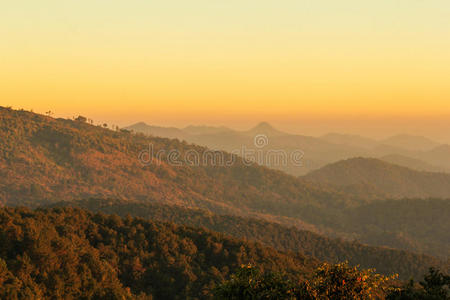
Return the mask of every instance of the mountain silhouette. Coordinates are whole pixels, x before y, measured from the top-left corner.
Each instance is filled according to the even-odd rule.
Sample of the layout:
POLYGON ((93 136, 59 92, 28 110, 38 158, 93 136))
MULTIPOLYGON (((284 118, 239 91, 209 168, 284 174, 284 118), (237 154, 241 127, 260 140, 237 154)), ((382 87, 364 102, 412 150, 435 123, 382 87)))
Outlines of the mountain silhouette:
POLYGON ((285 136, 290 134, 286 133, 285 133, 276 129, 270 124, 266 122, 261 122, 254 127, 249 130, 244 132, 244 134, 250 135, 254 135, 263 134, 269 137, 272 136, 285 136))

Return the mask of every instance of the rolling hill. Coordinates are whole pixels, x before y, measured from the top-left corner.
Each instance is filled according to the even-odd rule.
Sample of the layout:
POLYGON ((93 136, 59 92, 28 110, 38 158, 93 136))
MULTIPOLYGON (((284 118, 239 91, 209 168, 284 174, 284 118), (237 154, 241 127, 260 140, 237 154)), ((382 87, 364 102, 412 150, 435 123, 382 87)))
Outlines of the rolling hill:
MULTIPOLYGON (((25 111, 0 108, 0 183, 0 203, 10 206, 24 205, 35 207, 45 204, 91 198, 131 200, 152 203, 160 203, 207 210, 215 213, 263 219, 273 222, 349 239, 367 240, 374 245, 400 245, 403 249, 421 252, 426 250, 425 240, 412 237, 412 243, 400 243, 401 235, 379 232, 379 239, 365 239, 364 232, 355 232, 355 228, 343 224, 340 216, 349 209, 360 207, 385 195, 379 190, 384 187, 382 180, 387 179, 390 173, 382 173, 393 168, 402 170, 392 173, 402 175, 405 169, 416 174, 411 170, 389 165, 377 172, 382 184, 371 186, 356 181, 356 186, 336 185, 319 181, 311 182, 309 178, 299 178, 249 162, 229 153, 212 151, 204 147, 173 139, 160 138, 131 133, 127 130, 113 131, 78 120, 57 119, 25 111), (199 160, 192 161, 192 154, 198 155, 199 160), (218 155, 218 159, 212 159, 210 155, 218 155), (394 240, 386 244, 388 238, 394 240)), ((332 173, 331 181, 340 176, 342 181, 348 176, 344 168, 339 172, 332 173)), ((282 143, 297 142, 290 137, 275 136, 269 140, 284 139, 282 143)), ((434 182, 429 185, 441 192, 445 185, 434 182)), ((428 227, 431 231, 440 224, 430 219, 428 227)), ((403 228, 412 226, 410 222, 401 224, 399 234, 407 230, 403 228)), ((442 217, 448 218, 448 211, 441 210, 442 217)), ((399 192, 395 185, 390 192, 399 192)), ((419 186, 418 191, 427 191, 419 186)), ((412 179, 404 180, 409 184, 412 179)), ((443 241, 445 250, 447 242, 443 241)), ((377 224, 377 218, 372 223, 377 224)))
POLYGON ((183 129, 169 128, 147 125, 143 122, 127 127, 128 130, 161 137, 176 138, 214 149, 227 151, 242 155, 241 150, 244 145, 248 150, 273 151, 283 150, 287 153, 297 150, 303 151, 302 162, 301 166, 290 163, 284 164, 272 164, 264 162, 259 163, 271 168, 278 169, 296 176, 302 176, 325 165, 342 160, 360 156, 365 157, 377 158, 391 163, 421 171, 440 172, 450 172, 450 153, 448 145, 442 145, 426 137, 404 134, 397 135, 380 140, 373 139, 358 135, 331 133, 319 137, 291 134, 276 129, 265 121, 246 131, 238 131, 223 127, 201 126, 189 126, 183 129), (267 145, 261 149, 254 147, 254 137, 262 134, 268 136, 267 145))
POLYGON ((339 207, 348 202, 357 200, 332 189, 326 190, 313 186, 301 179, 245 161, 231 154, 211 151, 206 148, 175 140, 132 134, 127 131, 113 131, 79 121, 52 118, 29 112, 0 108, 0 178, 0 202, 7 205, 28 205, 35 206, 41 203, 94 197, 141 200, 208 209, 219 213, 226 212, 230 214, 272 216, 297 219, 302 215, 303 208, 308 206, 339 207), (192 161, 190 155, 196 155, 197 161, 192 161), (175 152, 177 157, 170 156, 175 152))
POLYGON ((424 253, 445 259, 450 259, 450 235, 448 234, 450 226, 450 200, 446 199, 401 199, 399 200, 388 200, 378 201, 368 204, 342 210, 338 214, 321 219, 323 223, 331 227, 335 230, 349 233, 353 233, 355 238, 360 241, 367 244, 385 246, 400 249, 406 249, 420 253, 424 253))
MULTIPOLYGON (((107 214, 115 214, 125 217, 129 215, 140 217, 156 221, 172 222, 181 225, 199 227, 229 235, 236 238, 259 242, 276 250, 298 252, 307 256, 332 263, 347 261, 353 265, 359 265, 363 268, 375 268, 377 272, 387 275, 397 273, 402 279, 408 279, 412 277, 421 278, 427 271, 429 266, 438 266, 442 267, 443 263, 431 257, 385 247, 373 247, 340 239, 330 239, 314 233, 258 219, 216 214, 202 210, 194 209, 188 209, 178 206, 173 206, 127 201, 92 199, 82 201, 62 202, 51 205, 51 207, 77 207, 107 214)), ((361 226, 365 227, 366 222, 361 222, 361 226)))
POLYGON ((443 198, 450 198, 450 174, 442 173, 422 172, 399 166, 388 163, 381 160, 369 158, 353 158, 328 165, 318 170, 312 172, 303 177, 303 178, 311 181, 340 188, 349 193, 357 195, 375 198, 426 198, 430 197, 443 198))
POLYGON ((175 299, 210 298, 212 287, 226 279, 243 264, 253 264, 264 270, 282 273, 291 278, 303 276, 311 272, 318 262, 298 254, 280 252, 257 243, 243 241, 206 230, 131 217, 121 218, 116 215, 94 214, 83 210, 68 208, 59 208, 33 211, 25 208, 1 208, 0 216, 0 299, 129 299, 175 299))
POLYGON ((440 173, 444 172, 449 173, 449 169, 444 167, 439 167, 426 162, 419 159, 412 158, 401 155, 393 154, 391 155, 387 155, 379 158, 379 159, 389 163, 415 170, 421 171, 434 172, 440 172, 440 173))
POLYGON ((441 145, 437 147, 425 152, 420 155, 420 158, 429 163, 437 166, 441 166, 448 169, 450 168, 450 145, 441 145))

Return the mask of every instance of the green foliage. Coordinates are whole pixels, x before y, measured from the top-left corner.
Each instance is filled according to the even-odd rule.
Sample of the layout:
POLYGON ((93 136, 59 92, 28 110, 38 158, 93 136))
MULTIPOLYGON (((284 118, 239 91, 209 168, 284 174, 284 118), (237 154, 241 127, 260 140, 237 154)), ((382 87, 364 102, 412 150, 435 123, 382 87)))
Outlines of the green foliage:
POLYGON ((249 166, 239 158, 227 153, 221 153, 225 162, 235 160, 231 166, 213 165, 209 161, 198 166, 191 165, 184 160, 185 154, 195 151, 201 158, 207 149, 203 147, 188 144, 180 141, 110 130, 83 122, 53 118, 24 111, 17 111, 0 107, 0 167, 0 177, 5 179, 0 182, 3 204, 35 206, 39 204, 62 200, 69 200, 92 197, 162 201, 210 209, 217 212, 244 213, 270 213, 298 217, 302 207, 309 204, 337 207, 347 197, 333 191, 322 190, 292 176, 253 164, 249 166), (154 163, 147 165, 143 164, 139 159, 141 152, 149 149, 150 144, 153 148, 154 163), (171 149, 179 152, 181 166, 168 164, 168 153, 171 149), (31 192, 32 183, 41 185, 45 196, 31 192), (159 151, 163 151, 161 155, 155 156, 159 151))
POLYGON ((450 174, 440 172, 423 172, 414 170, 385 162, 381 160, 373 158, 357 157, 332 163, 311 172, 304 177, 314 182, 331 185, 352 194, 356 194, 362 199, 366 199, 370 201, 389 198, 399 199, 406 198, 450 198, 450 174))
POLYGON ((387 298, 389 300, 446 300, 450 299, 450 276, 444 274, 437 270, 430 268, 429 272, 419 284, 420 285, 415 284, 413 280, 410 281, 402 287, 396 289, 389 294, 387 298))
POLYGON ((403 279, 416 278, 422 278, 427 272, 430 266, 439 266, 443 264, 438 260, 430 257, 382 247, 372 247, 355 242, 351 242, 340 239, 330 239, 308 231, 299 230, 293 227, 283 226, 279 224, 262 220, 228 215, 220 215, 197 209, 189 209, 178 206, 171 206, 159 204, 114 200, 91 199, 82 201, 56 203, 51 206, 71 206, 84 208, 92 211, 110 214, 117 214, 124 217, 130 215, 155 220, 174 222, 178 224, 205 228, 230 235, 239 238, 244 238, 248 240, 254 240, 279 250, 298 252, 314 257, 321 261, 336 263, 347 260, 352 265, 359 265, 363 268, 375 268, 378 273, 389 275, 396 273, 403 279))
MULTIPOLYGON (((208 164, 197 166, 186 164, 175 166, 167 163, 167 152, 158 160, 154 154, 155 164, 143 165, 139 159, 140 152, 152 145, 155 154, 162 150, 177 150, 181 157, 192 150, 202 155, 208 149, 178 141, 110 130, 83 122, 53 118, 24 111, 19 111, 0 107, 0 200, 3 205, 26 205, 31 207, 63 200, 85 199, 90 197, 140 200, 150 202, 160 202, 204 209, 217 213, 265 218, 288 225, 299 225, 335 236, 358 240, 369 244, 403 249, 448 258, 450 247, 445 230, 448 226, 449 200, 424 202, 416 201, 403 205, 403 211, 388 203, 381 203, 370 207, 362 205, 367 200, 358 193, 346 193, 334 188, 319 186, 289 175, 253 164, 249 166, 236 156, 234 165, 227 167, 208 164)), ((406 276, 418 274, 416 265, 408 271, 409 257, 401 262, 405 266, 401 273, 406 276)), ((338 252, 332 254, 333 262, 351 258, 338 256, 338 252)), ((223 153, 225 161, 231 160, 231 154, 223 153)), ((292 249, 287 244, 283 249, 292 249)), ((386 273, 390 269, 379 269, 386 273)))
POLYGON ((227 281, 218 286, 215 290, 215 296, 219 299, 329 299, 334 300, 349 299, 383 299, 390 287, 390 281, 394 278, 389 278, 376 274, 370 270, 360 270, 345 263, 334 265, 324 264, 317 269, 310 278, 306 280, 299 278, 294 282, 288 279, 284 278, 280 274, 268 273, 262 274, 256 269, 250 265, 242 266, 240 270, 227 281))
POLYGON ((262 273, 251 265, 242 265, 240 269, 234 274, 232 275, 230 280, 218 286, 214 291, 215 298, 220 299, 289 299, 295 297, 295 287, 289 280, 285 279, 282 275, 274 273, 262 273))
POLYGON ((400 287, 396 287, 398 284, 393 276, 387 277, 374 273, 373 270, 360 270, 355 267, 351 267, 346 263, 338 264, 324 264, 315 270, 311 277, 304 279, 291 280, 275 273, 262 273, 256 268, 250 265, 244 265, 228 280, 217 286, 214 291, 216 299, 300 299, 304 300, 313 299, 328 299, 332 300, 359 299, 416 300, 450 300, 450 277, 432 268, 419 285, 415 284, 412 280, 400 287))
POLYGON ((446 259, 450 256, 450 241, 448 231, 450 227, 450 200, 446 199, 404 199, 400 200, 390 200, 380 201, 352 208, 347 208, 334 215, 323 215, 320 219, 323 225, 332 227, 336 230, 350 233, 363 242, 370 244, 376 244, 418 252, 423 252, 446 259))
MULTIPOLYGON (((413 208, 411 213, 403 214, 404 210, 397 210, 387 203, 383 203, 376 207, 357 206, 365 201, 332 188, 319 187, 289 175, 255 165, 249 166, 239 159, 230 167, 207 165, 193 166, 186 164, 174 166, 167 163, 167 154, 162 156, 160 162, 144 166, 139 160, 139 154, 151 144, 156 154, 160 150, 177 150, 182 156, 193 149, 202 155, 207 149, 176 140, 148 137, 138 134, 109 130, 83 122, 53 118, 24 111, 0 108, 0 198, 1 205, 27 205, 33 207, 62 200, 84 199, 90 197, 140 200, 150 202, 159 202, 203 209, 222 214, 260 217, 290 225, 305 225, 329 234, 355 238, 368 243, 419 251, 427 251, 436 255, 441 248, 442 256, 448 256, 448 235, 444 235, 448 224, 448 200, 441 205, 431 201, 428 209, 418 201, 404 205, 413 208), (358 220, 358 215, 368 221, 358 220), (423 218, 416 212, 424 212, 423 218)), ((356 244, 332 243, 312 235, 305 235, 273 226, 274 238, 261 230, 257 230, 257 223, 247 227, 245 220, 238 223, 243 230, 211 217, 212 221, 209 228, 244 238, 254 238, 279 249, 305 253, 332 262, 348 259, 353 264, 360 263, 368 267, 376 266, 380 272, 390 273, 394 267, 404 276, 416 276, 436 260, 427 257, 392 251, 370 253, 369 248, 356 244)), ((207 226, 203 219, 184 223, 199 226, 207 226)), ((224 153, 225 161, 232 155, 224 153)))
POLYGON ((314 294, 320 298, 325 297, 329 299, 377 299, 383 297, 388 287, 388 281, 393 279, 396 277, 387 277, 377 274, 372 270, 360 270, 356 267, 351 267, 346 263, 334 264, 336 265, 325 264, 317 269, 312 282, 312 287, 314 294))
POLYGON ((166 223, 156 222, 135 218, 121 218, 116 215, 93 214, 79 209, 61 208, 34 211, 22 208, 2 208, 0 212, 0 299, 46 298, 63 299, 71 298, 80 299, 125 299, 139 297, 154 297, 158 299, 183 299, 191 297, 209 297, 215 284, 229 277, 230 271, 236 269, 239 265, 251 262, 260 265, 263 271, 279 272, 283 271, 291 277, 297 274, 306 274, 316 265, 315 261, 293 253, 287 254, 253 243, 246 242, 208 231, 166 223))

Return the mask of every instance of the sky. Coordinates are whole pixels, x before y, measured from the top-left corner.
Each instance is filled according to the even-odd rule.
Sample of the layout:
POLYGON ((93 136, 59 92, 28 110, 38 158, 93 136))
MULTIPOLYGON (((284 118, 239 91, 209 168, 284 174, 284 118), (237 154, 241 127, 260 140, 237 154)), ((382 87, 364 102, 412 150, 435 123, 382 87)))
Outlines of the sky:
POLYGON ((0 13, 0 105, 28 109, 38 112, 52 111, 56 116, 69 117, 81 114, 100 122, 110 122, 123 126, 139 121, 160 125, 183 126, 190 124, 226 125, 237 128, 246 128, 260 121, 268 121, 282 129, 297 133, 316 134, 334 131, 380 136, 403 132, 422 134, 450 142, 450 0, 382 0, 372 1, 350 0, 286 0, 282 1, 262 0, 211 0, 173 1, 130 0, 124 1, 86 0, 18 0, 2 3, 0 13))

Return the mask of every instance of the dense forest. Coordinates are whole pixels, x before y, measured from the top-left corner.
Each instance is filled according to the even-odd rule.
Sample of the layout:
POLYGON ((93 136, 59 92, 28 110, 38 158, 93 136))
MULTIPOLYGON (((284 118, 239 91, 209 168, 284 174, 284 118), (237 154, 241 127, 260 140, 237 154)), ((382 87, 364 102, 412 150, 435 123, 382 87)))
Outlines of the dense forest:
POLYGON ((438 199, 402 199, 400 200, 391 200, 379 201, 353 208, 347 208, 332 216, 328 215, 326 218, 322 218, 322 224, 333 228, 334 230, 349 233, 352 237, 369 244, 378 245, 384 245, 395 248, 403 249, 407 249, 418 252, 422 252, 445 259, 450 257, 450 236, 449 232, 450 224, 450 200, 438 199))
MULTIPOLYGON (((184 164, 180 166, 167 163, 167 158, 163 155, 160 160, 145 166, 139 161, 139 154, 151 145, 155 152, 162 149, 177 149, 181 155, 193 150, 203 154, 208 149, 175 140, 151 137, 122 131, 116 131, 88 124, 83 118, 75 120, 56 119, 31 112, 0 108, 0 177, 0 201, 6 205, 26 205, 31 207, 63 200, 85 199, 91 197, 136 200, 180 205, 191 208, 202 208, 216 213, 256 217, 329 235, 358 240, 374 245, 382 245, 435 255, 445 258, 449 256, 449 241, 430 229, 439 227, 442 222, 447 222, 450 211, 448 204, 435 208, 424 209, 420 201, 411 204, 408 220, 403 217, 403 212, 391 209, 387 202, 370 200, 377 206, 376 215, 371 215, 372 209, 367 209, 364 218, 364 231, 357 225, 342 221, 355 208, 368 204, 368 190, 346 192, 318 183, 313 184, 286 174, 253 164, 248 164, 236 157, 235 163, 228 167, 206 164, 194 165, 184 164), (398 223, 393 230, 386 230, 378 224, 383 223, 383 210, 390 210, 391 219, 398 223), (427 233, 426 240, 415 235, 415 220, 426 218, 419 229, 427 233)), ((232 155, 222 152, 224 159, 231 159, 232 155)))
POLYGON ((0 209, 0 298, 5 299, 184 299, 340 299, 448 299, 449 276, 431 270, 420 287, 413 283, 404 285, 396 280, 396 276, 385 277, 370 270, 363 270, 343 264, 320 264, 316 261, 292 252, 283 253, 256 243, 235 239, 206 230, 138 218, 92 213, 78 208, 65 208, 48 209, 8 208, 0 209))
POLYGON ((155 201, 209 209, 218 212, 228 212, 238 214, 254 213, 264 215, 270 214, 285 217, 301 217, 302 207, 309 205, 321 207, 339 207, 352 203, 358 203, 357 199, 334 190, 324 190, 295 177, 248 162, 224 152, 220 152, 225 162, 234 161, 231 165, 225 166, 205 160, 198 164, 191 164, 181 159, 179 165, 168 163, 167 151, 176 150, 182 159, 190 151, 195 151, 201 158, 208 149, 172 139, 149 137, 139 134, 132 134, 127 131, 113 131, 78 120, 57 119, 24 111, 0 108, 0 162, 0 176, 6 180, 0 182, 0 202, 9 205, 23 205, 35 206, 40 203, 49 203, 54 201, 80 199, 90 197, 127 199, 155 201), (158 157, 153 156, 151 164, 143 164, 139 158, 141 153, 148 150, 150 145, 155 153, 161 150, 167 152, 158 157))
POLYGON ((314 233, 258 219, 226 215, 220 215, 197 209, 189 209, 178 206, 114 200, 91 199, 82 201, 56 203, 51 207, 77 207, 87 209, 91 211, 119 215, 123 217, 130 215, 155 220, 172 222, 182 225, 206 228, 213 231, 224 233, 231 236, 261 243, 279 250, 298 252, 308 256, 332 263, 347 261, 352 265, 359 265, 364 268, 374 268, 377 272, 387 275, 397 273, 402 279, 420 278, 427 272, 429 267, 438 267, 442 269, 446 268, 445 263, 431 257, 398 250, 364 245, 356 242, 350 242, 340 239, 330 239, 314 233))
POLYGON ((188 297, 208 297, 216 284, 220 283, 243 264, 255 264, 263 271, 280 272, 289 277, 306 275, 317 265, 317 261, 292 253, 283 253, 258 244, 235 239, 214 232, 166 223, 146 220, 138 218, 121 218, 114 215, 94 214, 83 210, 68 208, 59 208, 33 211, 25 208, 2 208, 0 212, 0 299, 68 298, 81 299, 101 298, 114 299, 134 298, 136 296, 152 296, 156 299, 184 299, 188 297))
POLYGON ((360 270, 356 267, 351 267, 345 263, 330 265, 325 263, 315 270, 307 280, 292 281, 276 273, 268 272, 262 273, 251 265, 243 266, 227 281, 217 286, 214 290, 214 296, 218 299, 281 299, 316 300, 322 299, 343 300, 364 300, 375 299, 398 300, 450 300, 450 276, 432 268, 419 284, 412 280, 407 283, 400 284, 394 281, 394 277, 385 277, 375 273, 371 270, 360 270))
MULTIPOLYGON (((377 187, 336 185, 293 176, 249 162, 229 153, 214 151, 174 139, 151 137, 116 128, 112 130, 90 124, 84 116, 73 119, 56 119, 26 111, 0 107, 0 203, 6 207, 27 205, 32 208, 81 199, 117 199, 129 202, 130 214, 152 220, 146 222, 171 221, 180 225, 199 226, 249 240, 253 240, 281 251, 295 251, 331 263, 347 260, 353 265, 360 264, 366 267, 375 267, 385 274, 395 271, 403 278, 421 276, 430 265, 438 265, 445 270, 445 266, 438 259, 387 248, 396 248, 434 256, 444 260, 449 258, 450 242, 448 238, 450 200, 428 199, 385 200, 377 191, 377 187), (193 151, 201 157, 213 154, 232 164, 225 166, 208 160, 192 163, 181 159, 193 151), (181 160, 170 164, 168 150, 176 150, 181 160), (142 162, 142 152, 149 152, 148 163, 142 162), (346 240, 324 238, 312 232, 346 240), (173 210, 159 204, 177 206, 173 210), (385 247, 368 247, 359 242, 372 245, 385 247), (143 206, 132 207, 137 202, 143 206), (151 155, 161 151, 162 155, 151 155)), ((6 263, 6 274, 14 274, 9 267, 19 265, 6 263)), ((97 210, 124 215, 122 211, 107 211, 107 206, 97 210)), ((392 176, 387 168, 385 178, 392 176)))

